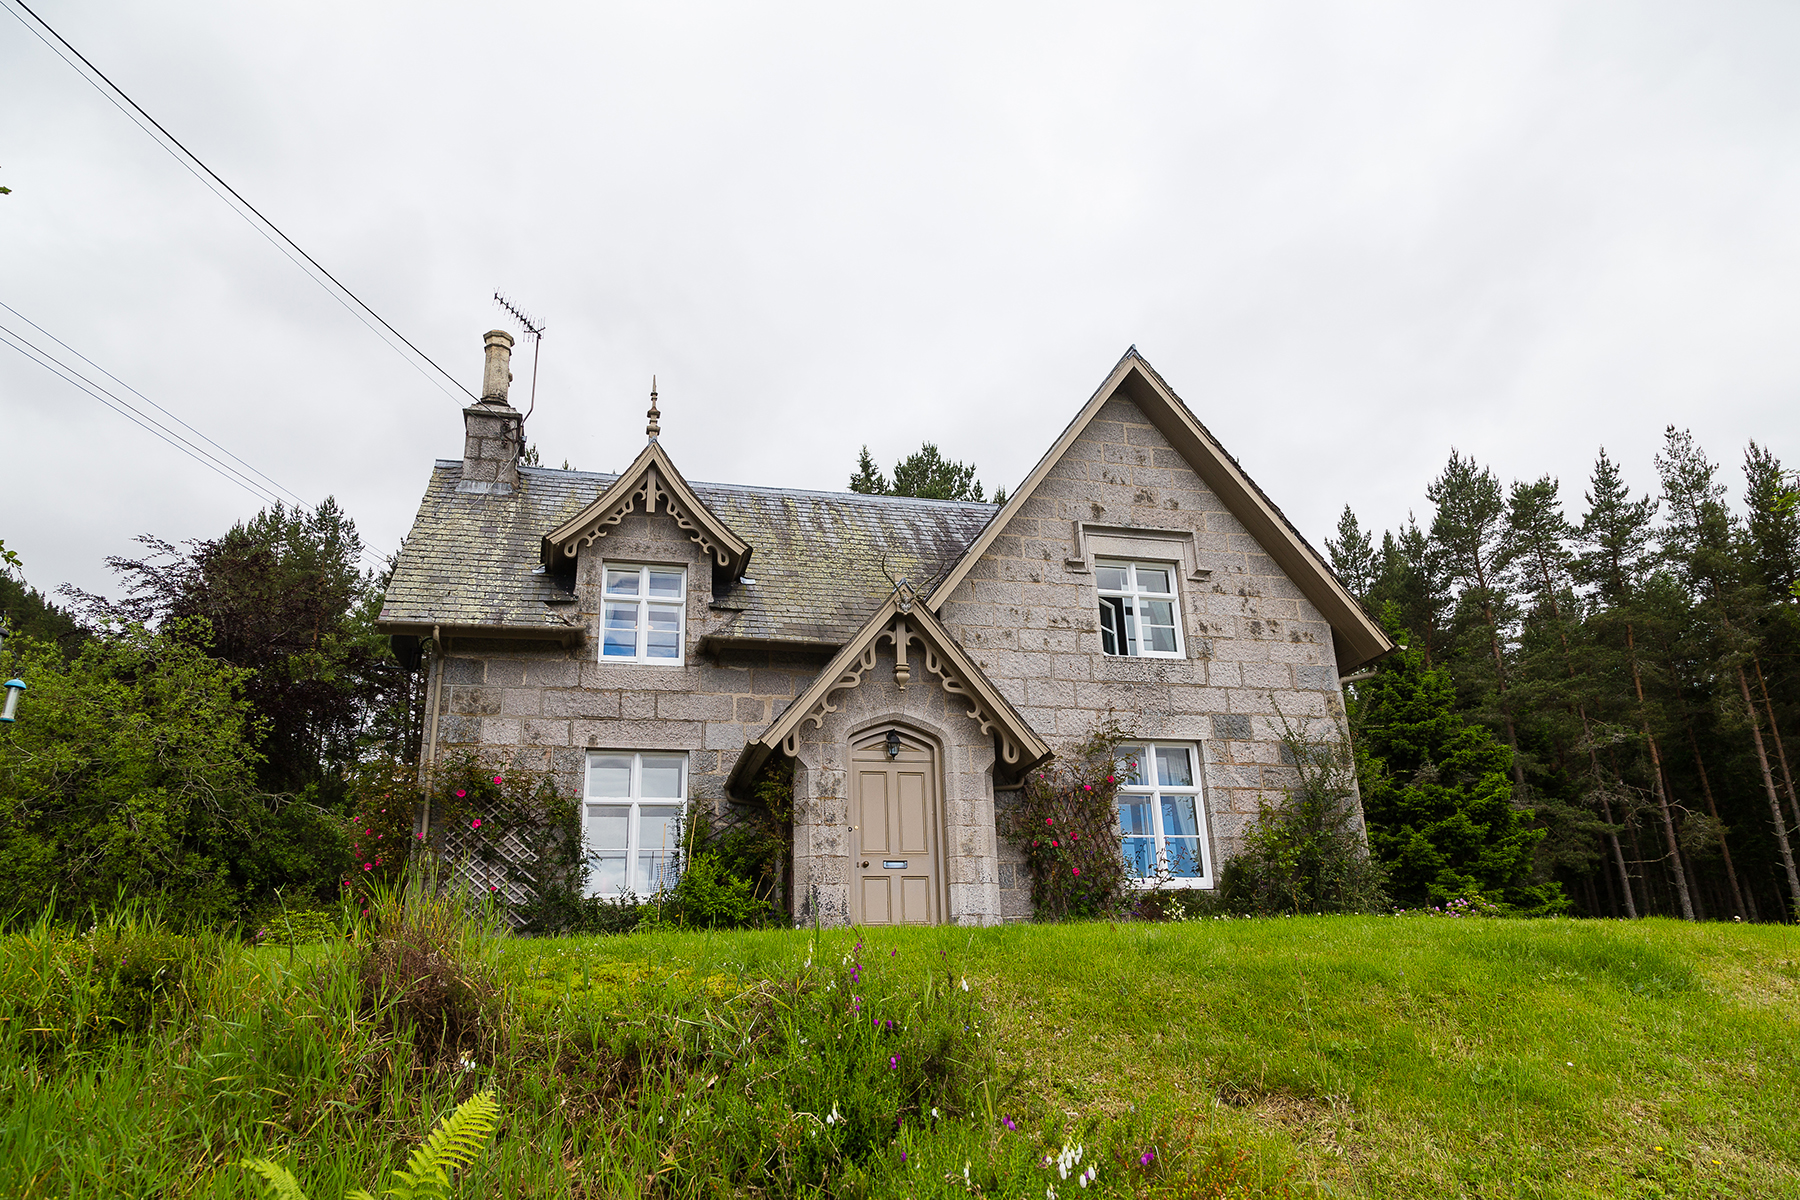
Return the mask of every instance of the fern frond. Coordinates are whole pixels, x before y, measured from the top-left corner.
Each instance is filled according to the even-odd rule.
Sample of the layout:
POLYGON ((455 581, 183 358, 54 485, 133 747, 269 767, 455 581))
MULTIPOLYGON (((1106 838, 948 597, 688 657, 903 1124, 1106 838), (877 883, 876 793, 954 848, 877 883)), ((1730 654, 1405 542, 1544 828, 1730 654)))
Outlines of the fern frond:
POLYGON ((500 1106, 490 1090, 472 1096, 439 1124, 410 1158, 404 1171, 396 1172, 407 1190, 392 1189, 389 1194, 408 1200, 449 1195, 449 1170, 465 1170, 480 1153, 497 1128, 500 1106))
POLYGON ((283 1167, 269 1159, 245 1159, 236 1164, 261 1176, 264 1184, 264 1195, 271 1200, 308 1200, 295 1177, 283 1167))
POLYGON ((344 1200, 376 1200, 368 1191, 363 1189, 355 1189, 346 1193, 344 1200))

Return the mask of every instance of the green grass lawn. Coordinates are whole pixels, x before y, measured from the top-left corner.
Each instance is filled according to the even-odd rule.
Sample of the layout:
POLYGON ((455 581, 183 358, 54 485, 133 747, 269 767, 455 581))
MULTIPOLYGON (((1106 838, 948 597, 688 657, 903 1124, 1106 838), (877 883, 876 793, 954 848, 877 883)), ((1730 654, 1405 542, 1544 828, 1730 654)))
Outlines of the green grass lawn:
MULTIPOLYGON (((14 1022, 0 1038, 0 1195, 255 1195, 231 1163, 248 1152, 287 1158, 318 1200, 369 1182, 475 1085, 495 1087, 508 1115, 497 1142, 463 1191, 470 1196, 737 1194, 703 1169, 731 1130, 793 1122, 795 1144, 771 1133, 770 1154, 799 1153, 838 1081, 790 1083, 825 1060, 797 1034, 798 977, 826 996, 855 959, 869 988, 910 1025, 962 1021, 984 1055, 980 1100, 898 1129, 880 1155, 823 1183, 828 1195, 1018 1195, 1371 1196, 1800 1196, 1800 932, 1791 927, 1407 918, 1327 917, 1191 923, 808 932, 656 933, 605 939, 500 942, 491 953, 512 1016, 492 1061, 408 1070, 405 1037, 384 1039, 357 1011, 353 987, 333 992, 316 969, 334 951, 256 951, 222 969, 198 1012, 130 1042, 55 1060, 25 1054, 14 1022), (1081 1143, 1100 1172, 1086 1191, 1042 1163, 1065 1143, 1081 1143), (619 1082, 655 1038, 685 1040, 685 1057, 619 1082), (966 979, 985 1016, 941 1008, 966 979), (717 1112, 681 1138, 705 1100, 717 1112), (741 1086, 730 1113, 715 1093, 741 1086)), ((807 1179, 758 1189, 808 1195, 807 1179)))

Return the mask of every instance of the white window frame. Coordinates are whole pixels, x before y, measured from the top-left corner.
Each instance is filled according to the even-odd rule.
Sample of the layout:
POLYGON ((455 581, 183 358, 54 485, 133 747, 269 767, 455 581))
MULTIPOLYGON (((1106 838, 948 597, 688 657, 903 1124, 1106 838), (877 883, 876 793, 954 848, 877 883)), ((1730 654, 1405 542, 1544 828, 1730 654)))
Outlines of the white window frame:
POLYGON ((685 661, 688 572, 686 566, 616 562, 602 562, 601 567, 601 591, 597 658, 601 663, 682 666, 685 661), (635 654, 607 654, 607 624, 608 606, 635 604, 636 637, 635 654), (653 610, 663 612, 673 611, 677 617, 676 655, 672 657, 652 656, 647 652, 650 630, 649 618, 653 610), (649 595, 650 574, 652 572, 680 574, 681 586, 679 599, 656 599, 649 595), (638 591, 637 595, 613 595, 609 586, 613 572, 636 571, 638 576, 638 591))
MULTIPOLYGON (((1148 772, 1149 782, 1132 785, 1120 783, 1116 796, 1146 797, 1150 805, 1157 874, 1149 878, 1130 875, 1126 886, 1140 889, 1165 888, 1212 889, 1215 885, 1216 867, 1213 849, 1210 844, 1209 825, 1204 783, 1205 756, 1202 744, 1194 742, 1132 740, 1120 743, 1120 753, 1139 749, 1145 757, 1140 769, 1148 772), (1197 842, 1202 872, 1196 876, 1175 876, 1170 874, 1163 814, 1163 796, 1194 796, 1197 842), (1158 749, 1180 749, 1188 753, 1193 782, 1191 786, 1161 785, 1155 763, 1158 749)), ((1120 825, 1121 855, 1125 851, 1122 821, 1120 825)))
POLYGON ((675 806, 677 830, 685 828, 689 790, 690 755, 685 751, 646 751, 589 749, 584 767, 581 829, 585 854, 591 863, 604 854, 618 852, 614 847, 595 848, 587 841, 590 819, 596 808, 628 808, 627 845, 625 849, 624 889, 603 891, 594 875, 590 875, 588 895, 615 899, 631 892, 643 901, 674 885, 680 874, 679 836, 674 846, 642 846, 642 811, 645 806, 675 806), (659 758, 677 758, 681 760, 681 780, 678 798, 642 796, 642 770, 644 757, 659 758), (595 795, 592 766, 597 759, 626 758, 630 760, 629 795, 624 797, 595 795), (672 865, 658 887, 648 888, 648 894, 639 894, 635 885, 641 858, 646 853, 672 854, 672 865))
POLYGON ((1186 657, 1179 580, 1180 564, 1173 562, 1130 559, 1095 559, 1097 606, 1101 611, 1101 648, 1106 657, 1179 659, 1186 657), (1142 649, 1143 639, 1138 636, 1138 616, 1145 598, 1169 603, 1172 611, 1175 646, 1173 652, 1142 649), (1104 610, 1108 599, 1124 599, 1127 603, 1121 607, 1130 609, 1123 617, 1130 625, 1129 630, 1119 630, 1115 636, 1115 645, 1120 634, 1127 638, 1127 645, 1135 644, 1139 647, 1135 653, 1124 651, 1115 654, 1105 651, 1106 632, 1104 610), (1166 572, 1171 590, 1167 592, 1147 592, 1138 586, 1137 572, 1140 567, 1166 572), (1100 587, 1098 581, 1099 572, 1106 568, 1126 570, 1126 588, 1112 589, 1100 587))

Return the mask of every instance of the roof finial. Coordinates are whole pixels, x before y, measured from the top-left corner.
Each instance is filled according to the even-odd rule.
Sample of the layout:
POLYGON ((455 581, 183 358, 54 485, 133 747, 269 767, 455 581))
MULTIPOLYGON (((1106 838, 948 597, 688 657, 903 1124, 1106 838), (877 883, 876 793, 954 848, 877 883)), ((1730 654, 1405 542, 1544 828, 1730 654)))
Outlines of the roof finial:
POLYGON ((650 402, 650 407, 647 413, 648 421, 646 432, 649 443, 657 443, 660 431, 659 418, 659 412, 657 404, 657 388, 654 374, 650 402))

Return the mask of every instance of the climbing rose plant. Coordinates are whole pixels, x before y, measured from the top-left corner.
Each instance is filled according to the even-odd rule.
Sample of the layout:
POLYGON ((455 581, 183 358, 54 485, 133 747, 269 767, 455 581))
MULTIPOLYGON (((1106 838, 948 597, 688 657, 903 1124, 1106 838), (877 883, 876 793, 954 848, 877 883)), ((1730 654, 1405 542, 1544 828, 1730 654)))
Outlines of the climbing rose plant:
POLYGON ((1005 834, 1023 853, 1031 873, 1033 905, 1039 920, 1062 920, 1098 917, 1116 913, 1126 900, 1128 879, 1117 832, 1115 797, 1118 789, 1117 751, 1125 735, 1109 719, 1065 755, 1027 774, 1022 794, 1006 821, 1005 834))

